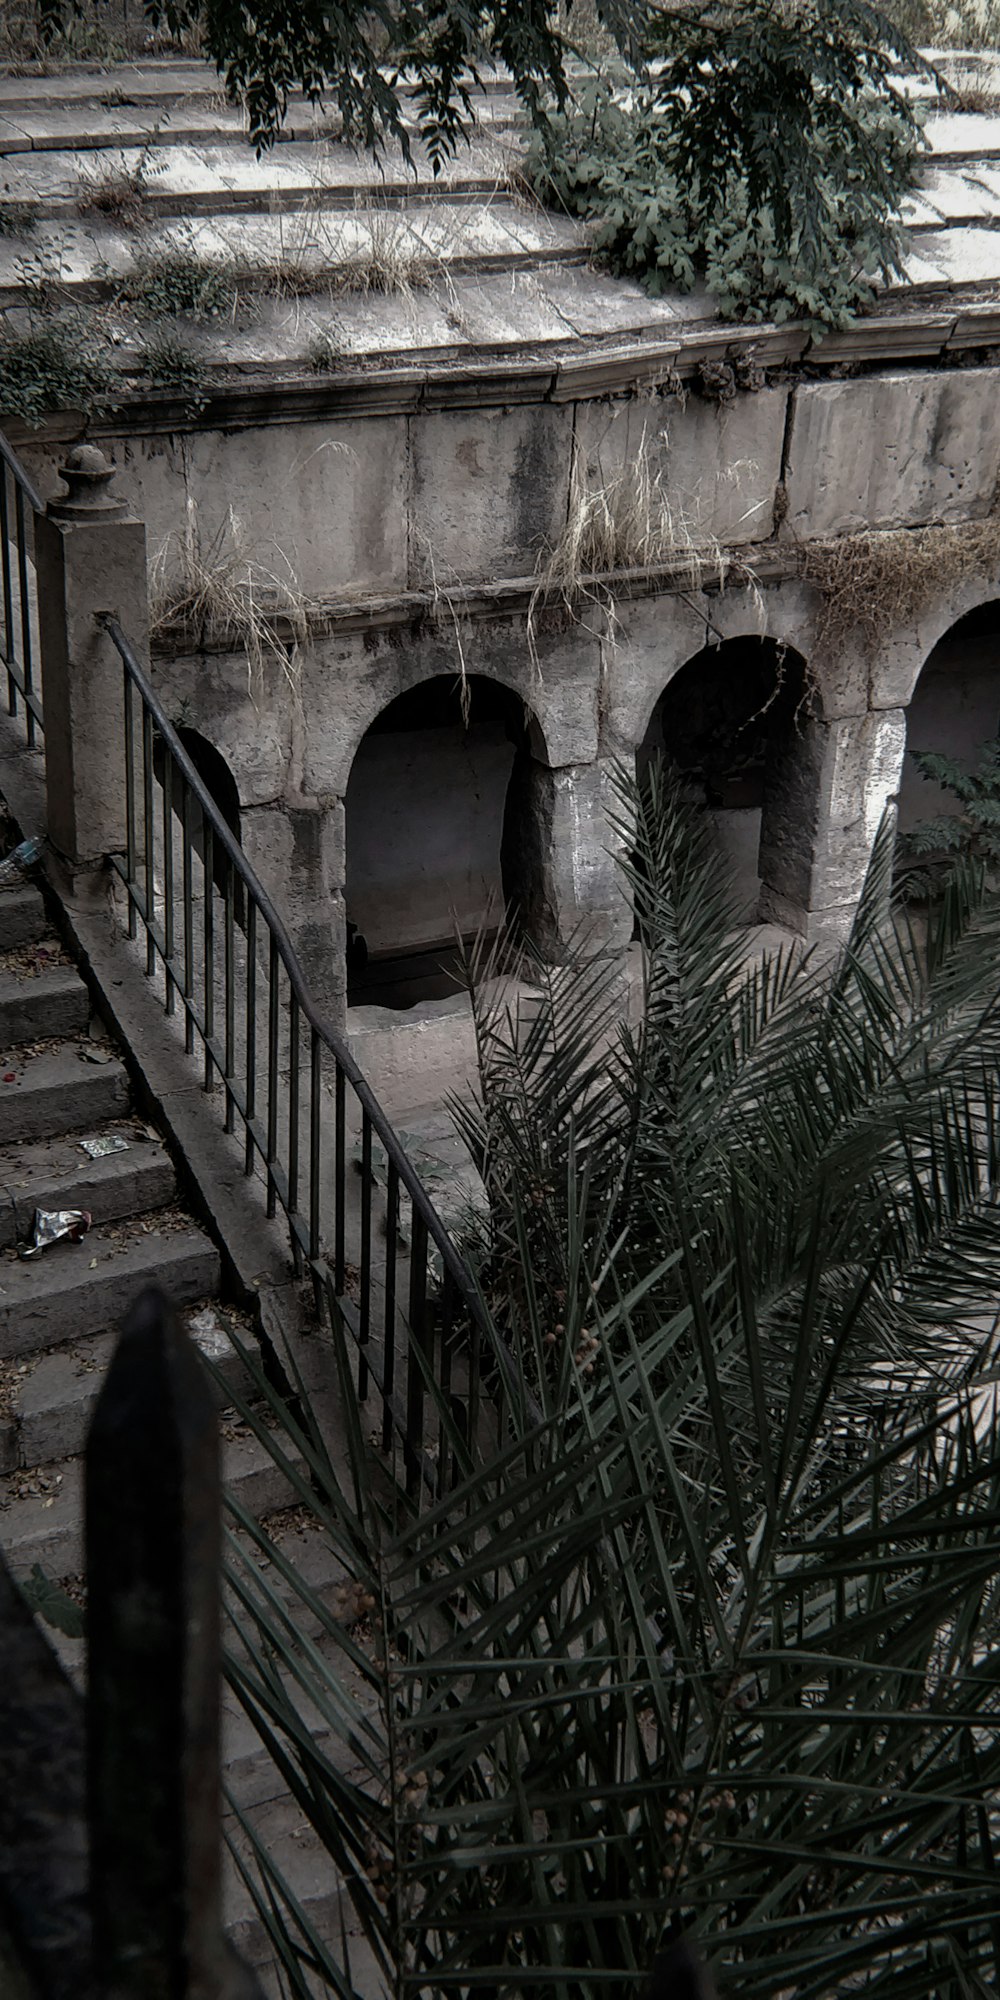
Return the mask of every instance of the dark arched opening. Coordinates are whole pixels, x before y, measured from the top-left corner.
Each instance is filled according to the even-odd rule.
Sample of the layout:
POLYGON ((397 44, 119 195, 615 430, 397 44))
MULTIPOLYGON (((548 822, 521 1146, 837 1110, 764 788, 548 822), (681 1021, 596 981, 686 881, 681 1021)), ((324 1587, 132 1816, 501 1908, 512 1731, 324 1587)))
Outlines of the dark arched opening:
POLYGON ((505 813, 516 761, 527 756, 527 719, 522 702, 503 685, 477 674, 462 681, 450 675, 432 678, 391 702, 366 733, 354 758, 346 795, 346 908, 348 931, 348 1004, 403 1008, 455 992, 462 986, 457 938, 467 941, 499 928, 508 906, 519 901, 519 884, 509 879, 515 844, 504 838, 505 813))
POLYGON ((979 606, 955 623, 934 647, 922 669, 908 707, 906 719, 906 750, 899 793, 899 830, 904 842, 916 824, 955 814, 961 809, 952 791, 922 775, 914 753, 934 750, 968 773, 979 767, 983 750, 1000 736, 1000 600, 979 606))
MULTIPOLYGON (((177 736, 224 822, 237 841, 242 839, 238 786, 225 759, 212 743, 195 730, 185 725, 175 725, 177 736)), ((203 859, 205 846, 203 812, 193 793, 187 801, 187 824, 194 852, 203 859)), ((227 878, 226 858, 220 849, 213 853, 213 881, 222 894, 226 894, 227 878)), ((184 788, 175 783, 172 790, 173 811, 177 821, 183 822, 185 813, 184 788)), ((242 885, 233 882, 234 915, 237 922, 243 924, 245 899, 242 885)), ((158 743, 154 751, 154 765, 162 779, 163 763, 162 744, 158 743)))
POLYGON ((639 776, 657 753, 685 779, 692 798, 710 817, 721 855, 733 874, 740 907, 747 922, 754 921, 761 885, 760 855, 762 836, 786 792, 797 739, 810 711, 810 693, 803 656, 783 643, 767 638, 741 637, 705 647, 684 664, 658 699, 637 758, 639 776))
POLYGON ((202 780, 230 831, 240 840, 240 803, 236 782, 225 759, 215 746, 196 731, 186 726, 177 726, 177 734, 198 775, 202 780))

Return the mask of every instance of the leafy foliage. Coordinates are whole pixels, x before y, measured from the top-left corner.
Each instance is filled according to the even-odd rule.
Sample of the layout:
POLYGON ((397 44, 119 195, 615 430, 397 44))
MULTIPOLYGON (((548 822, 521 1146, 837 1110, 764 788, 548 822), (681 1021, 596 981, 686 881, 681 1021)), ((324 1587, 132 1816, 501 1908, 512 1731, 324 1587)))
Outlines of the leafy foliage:
POLYGON ((80 1606, 50 1577, 41 1564, 34 1563, 29 1577, 21 1580, 19 1586, 22 1595, 32 1611, 54 1629, 71 1638, 81 1638, 85 1629, 85 1615, 80 1606))
POLYGON ((955 759, 936 751, 915 751, 912 757, 922 776, 953 794, 962 810, 917 823, 900 836, 898 858, 901 887, 912 899, 940 893, 958 857, 981 861, 995 881, 1000 873, 1000 738, 982 745, 978 767, 970 773, 955 759))
MULTIPOLYGON (((663 1939, 687 1932, 745 2000, 872 1991, 949 2000, 990 1990, 999 1973, 992 1804, 1000 1774, 998 1684, 1000 1442, 994 1396, 1000 1022, 995 972, 1000 916, 975 868, 959 874, 926 938, 887 916, 893 829, 884 827, 851 940, 834 968, 792 951, 743 969, 717 861, 674 790, 654 773, 643 798, 624 790, 622 824, 640 916, 645 975, 641 1027, 615 1033, 609 971, 593 961, 549 971, 529 1013, 508 1015, 493 986, 476 998, 482 1102, 463 1113, 490 1199, 479 1270, 494 1329, 495 1403, 466 1439, 453 1400, 429 1380, 458 1468, 454 1488, 413 1509, 371 1454, 340 1341, 319 1368, 338 1370, 347 1447, 328 1448, 298 1376, 293 1406, 268 1391, 279 1432, 245 1411, 284 1459, 297 1495, 322 1525, 342 1581, 325 1599, 251 1520, 234 1509, 230 1678, 342 1878, 388 1990, 607 1995, 646 1970, 663 1939)), ((350 1958, 322 1941, 248 1822, 243 1864, 294 1995, 351 1992, 350 1958)))
POLYGON ((0 414, 19 417, 36 428, 49 411, 76 410, 92 415, 106 400, 114 376, 80 318, 39 316, 23 330, 0 325, 0 414))
MULTIPOLYGON (((547 0, 429 0, 277 0, 247 8, 238 0, 143 0, 148 20, 177 37, 199 31, 206 54, 224 75, 230 94, 246 103, 252 139, 260 146, 271 144, 280 128, 291 92, 301 88, 313 102, 332 92, 340 109, 347 135, 372 148, 391 136, 410 155, 409 111, 436 167, 455 147, 470 107, 469 92, 481 64, 499 61, 509 67, 517 92, 533 117, 543 118, 547 99, 565 97, 564 46, 559 7, 547 0)), ((598 19, 620 48, 636 53, 642 0, 597 0, 598 19)), ((37 0, 41 30, 49 40, 58 37, 82 11, 82 0, 37 0)))
POLYGON ((903 240, 897 212, 910 181, 920 135, 915 109, 893 73, 893 59, 908 52, 905 40, 866 0, 803 0, 790 7, 773 0, 710 0, 710 4, 664 12, 650 33, 650 50, 661 65, 648 88, 627 97, 598 80, 534 147, 528 167, 541 193, 596 223, 596 243, 614 269, 637 275, 652 292, 704 279, 724 316, 752 320, 802 318, 820 325, 843 326, 874 294, 877 280, 899 271, 903 240))
POLYGON ((141 250, 133 253, 132 263, 118 290, 119 299, 142 315, 168 319, 180 313, 199 321, 229 316, 235 311, 239 296, 240 268, 235 260, 209 259, 183 250, 157 253, 141 250))
POLYGON ((139 358, 142 371, 154 388, 171 393, 181 401, 186 411, 193 416, 199 415, 208 403, 211 387, 211 375, 204 359, 169 327, 159 327, 143 343, 139 358))

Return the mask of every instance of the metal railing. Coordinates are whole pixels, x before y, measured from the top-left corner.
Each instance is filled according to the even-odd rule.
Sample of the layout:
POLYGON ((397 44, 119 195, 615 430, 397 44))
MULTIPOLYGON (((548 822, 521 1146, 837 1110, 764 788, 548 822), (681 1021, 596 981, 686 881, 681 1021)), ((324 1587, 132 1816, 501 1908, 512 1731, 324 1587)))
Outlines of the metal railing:
POLYGON ((2 666, 6 673, 8 714, 15 719, 22 711, 27 742, 32 749, 44 724, 42 700, 36 672, 36 642, 33 628, 36 599, 34 584, 34 516, 45 512, 44 502, 4 438, 0 434, 0 581, 2 585, 2 666))
POLYGON ((205 1090, 220 1090, 225 1130, 242 1137, 244 1172, 264 1179, 268 1217, 280 1209, 286 1221, 296 1274, 308 1276, 336 1339, 348 1335, 360 1400, 374 1390, 381 1405, 381 1445, 402 1441, 411 1492, 422 1481, 439 1490, 459 1469, 478 1426, 485 1319, 470 1273, 346 1044, 321 1016, 309 993, 284 924, 170 723, 118 622, 102 620, 123 664, 126 853, 111 859, 127 893, 130 937, 144 939, 147 975, 162 976, 165 1012, 182 1016, 186 1051, 201 1058, 205 1090), (427 1387, 433 1378, 439 1389, 428 1415, 427 1387))

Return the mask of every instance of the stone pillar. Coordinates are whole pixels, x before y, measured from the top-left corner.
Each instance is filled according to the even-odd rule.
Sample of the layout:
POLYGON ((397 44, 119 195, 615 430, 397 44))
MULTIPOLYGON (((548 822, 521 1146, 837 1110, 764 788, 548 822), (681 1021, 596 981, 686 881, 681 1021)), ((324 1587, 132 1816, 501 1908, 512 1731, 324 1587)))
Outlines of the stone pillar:
POLYGON ((108 491, 115 473, 98 448, 87 444, 72 449, 61 472, 69 494, 52 502, 36 525, 36 556, 44 711, 49 841, 72 881, 93 874, 107 855, 125 848, 123 674, 120 657, 97 619, 101 612, 115 616, 143 666, 148 665, 148 613, 145 529, 108 491))
POLYGON ((127 1320, 97 1401, 86 1449, 88 1791, 94 1955, 99 1992, 111 2000, 263 2000, 256 1980, 234 1955, 223 1933, 219 1754, 221 1501, 218 1424, 213 1398, 193 1343, 161 1291, 143 1291, 127 1320))
POLYGON ((897 794, 905 749, 905 712, 898 708, 829 721, 810 720, 788 740, 769 775, 760 842, 761 895, 759 913, 762 921, 779 923, 811 940, 843 938, 849 930, 885 805, 897 794))
POLYGON ((241 813, 242 843, 250 861, 288 930, 310 992, 332 1027, 342 1032, 346 1023, 346 922, 343 890, 345 842, 344 804, 340 798, 315 799, 301 798, 297 804, 248 808, 241 813))
POLYGON ((616 839, 606 813, 611 802, 609 776, 602 761, 551 769, 524 752, 517 761, 508 792, 503 837, 502 860, 505 893, 539 952, 555 963, 566 959, 570 948, 609 953, 625 950, 632 933, 632 915, 622 875, 615 860, 616 839))

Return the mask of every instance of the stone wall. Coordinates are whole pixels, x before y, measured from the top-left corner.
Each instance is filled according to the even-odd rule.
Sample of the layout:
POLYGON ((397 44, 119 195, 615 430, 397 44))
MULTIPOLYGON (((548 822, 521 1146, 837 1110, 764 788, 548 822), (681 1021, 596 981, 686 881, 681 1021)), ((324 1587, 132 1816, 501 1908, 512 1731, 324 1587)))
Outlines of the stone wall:
MULTIPOLYGON (((328 1006, 343 1015, 346 856, 345 810, 353 769, 372 774, 354 851, 367 853, 364 921, 385 946, 396 923, 401 947, 454 904, 467 927, 476 898, 496 889, 498 828, 528 926, 542 950, 557 957, 582 933, 607 951, 624 951, 632 931, 607 816, 615 762, 635 759, 665 688, 709 642, 765 636, 803 657, 811 689, 790 747, 769 762, 763 800, 735 802, 719 833, 750 887, 760 880, 759 915, 812 938, 844 932, 883 808, 900 785, 908 703, 932 648, 971 605, 1000 595, 1000 575, 953 583, 945 573, 913 618, 890 629, 873 654, 850 639, 833 654, 820 648, 821 599, 801 578, 800 547, 815 537, 980 520, 994 508, 1000 452, 1000 367, 909 367, 831 379, 778 378, 722 404, 646 382, 637 352, 630 394, 557 403, 523 396, 468 408, 394 408, 374 377, 369 411, 290 421, 276 400, 266 419, 225 430, 108 435, 126 495, 146 520, 157 591, 177 583, 188 544, 227 578, 273 576, 309 610, 310 638, 254 675, 238 644, 164 643, 154 673, 174 713, 224 754, 238 786, 245 844, 287 912, 328 1006), (697 553, 701 567, 619 576, 567 608, 532 605, 533 578, 564 527, 574 490, 620 487, 636 470, 659 485, 680 555, 697 553), (458 777, 452 746, 437 764, 372 738, 365 735, 394 698, 436 677, 486 676, 517 697, 527 732, 503 801, 504 775, 458 777), (720 593, 713 561, 721 544, 742 563, 720 593), (426 909, 406 928, 415 865, 426 909), (393 845, 407 863, 391 881, 393 845)), ((940 653, 924 704, 929 727, 943 726, 952 707, 948 685, 967 676, 963 703, 991 721, 991 661, 980 645, 976 655, 940 653)), ((65 445, 55 437, 20 447, 43 490, 50 490, 65 445)))

